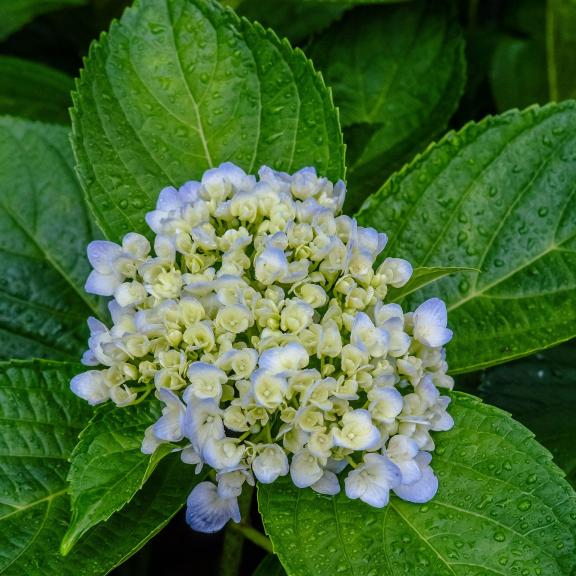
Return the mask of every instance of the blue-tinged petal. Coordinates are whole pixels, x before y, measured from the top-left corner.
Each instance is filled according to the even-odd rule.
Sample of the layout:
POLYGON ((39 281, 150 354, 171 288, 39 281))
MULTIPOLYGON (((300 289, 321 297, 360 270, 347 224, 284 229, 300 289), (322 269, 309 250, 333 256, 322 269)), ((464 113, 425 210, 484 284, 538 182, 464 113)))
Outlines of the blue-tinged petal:
POLYGON ((315 491, 321 494, 332 496, 338 494, 340 491, 340 485, 337 477, 335 473, 328 470, 325 470, 321 478, 315 483, 310 487, 315 491))
POLYGON ((121 247, 119 245, 109 241, 101 240, 97 240, 89 243, 87 250, 87 256, 90 263, 94 269, 104 274, 113 272, 113 263, 116 258, 121 255, 122 251, 121 247))
POLYGON ((394 488, 395 494, 403 500, 415 503, 424 503, 430 501, 435 495, 438 489, 438 480, 429 464, 431 456, 428 452, 421 452, 415 459, 419 466, 422 474, 421 479, 412 484, 408 485, 403 484, 394 488))
POLYGON ((220 531, 231 518, 236 523, 240 522, 240 513, 237 500, 236 498, 220 498, 217 492, 217 488, 212 482, 202 482, 194 487, 187 500, 186 520, 189 526, 194 530, 205 533, 212 533, 220 531))
POLYGON ((121 283, 121 281, 115 274, 106 274, 93 270, 88 277, 85 284, 85 291, 92 294, 103 296, 112 296, 117 288, 121 283))

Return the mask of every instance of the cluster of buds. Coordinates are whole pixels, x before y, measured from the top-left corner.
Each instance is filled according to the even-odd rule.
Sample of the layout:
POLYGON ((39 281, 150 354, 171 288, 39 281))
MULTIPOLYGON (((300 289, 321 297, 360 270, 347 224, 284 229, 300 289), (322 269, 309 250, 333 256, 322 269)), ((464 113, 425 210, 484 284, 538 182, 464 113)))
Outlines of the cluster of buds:
POLYGON ((194 530, 216 532, 231 518, 239 522, 237 499, 244 484, 269 483, 288 473, 296 486, 332 496, 341 490, 338 475, 347 469, 344 485, 347 496, 381 508, 388 503, 390 490, 409 502, 426 502, 437 492, 437 481, 430 466, 434 442, 429 432, 449 429, 454 424, 446 409, 450 399, 438 390, 452 387, 443 347, 450 339, 444 302, 431 298, 409 314, 396 303, 384 303, 389 287, 403 287, 411 278, 412 268, 407 261, 388 257, 375 267, 387 237, 340 213, 345 193, 343 181, 333 184, 310 167, 290 175, 262 167, 257 178, 228 162, 179 188, 162 189, 156 209, 145 218, 155 235, 154 246, 141 234, 126 234, 121 245, 105 241, 91 242, 87 253, 93 268, 85 287, 91 293, 110 297, 111 329, 91 317, 89 346, 82 363, 99 368, 77 375, 70 384, 73 391, 93 405, 110 400, 120 407, 137 403, 152 394, 162 405, 162 416, 146 431, 141 450, 150 454, 162 443, 170 443, 185 463, 213 468, 215 482, 199 482, 188 498, 187 520, 194 530))

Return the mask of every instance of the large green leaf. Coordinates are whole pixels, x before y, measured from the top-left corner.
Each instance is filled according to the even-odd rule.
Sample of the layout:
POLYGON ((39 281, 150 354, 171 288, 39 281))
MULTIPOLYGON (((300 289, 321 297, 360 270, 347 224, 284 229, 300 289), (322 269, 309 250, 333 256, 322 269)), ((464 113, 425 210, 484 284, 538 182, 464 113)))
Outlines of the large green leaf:
POLYGON ((80 440, 71 457, 71 466, 69 476, 72 516, 69 528, 63 540, 61 550, 66 555, 82 535, 93 526, 105 520, 131 500, 144 484, 162 457, 168 454, 171 448, 157 450, 152 458, 140 452, 145 429, 156 421, 160 415, 159 402, 146 402, 135 406, 122 408, 114 406, 100 410, 80 436, 80 440))
POLYGON ((0 3, 0 40, 2 40, 12 33, 26 24, 38 15, 53 11, 65 7, 85 4, 87 0, 5 0, 0 3))
POLYGON ((399 6, 387 6, 377 10, 372 7, 356 10, 325 31, 312 46, 310 53, 314 62, 325 76, 327 84, 333 89, 335 102, 339 106, 349 152, 348 180, 350 187, 348 206, 357 208, 362 200, 379 186, 389 174, 417 151, 425 147, 432 138, 444 128, 455 110, 464 87, 465 77, 464 40, 454 10, 434 0, 426 0, 399 6))
POLYGON ((69 390, 69 380, 78 370, 78 365, 37 361, 0 365, 0 573, 4 576, 93 576, 105 574, 128 558, 164 526, 179 511, 192 487, 201 477, 195 477, 191 468, 181 463, 178 456, 167 458, 158 467, 144 487, 131 502, 105 522, 90 530, 66 558, 61 557, 57 549, 65 532, 70 512, 66 478, 69 467, 68 461, 80 430, 87 424, 91 411, 85 402, 75 397, 69 390))
POLYGON ((454 338, 448 347, 448 361, 453 372, 462 372, 503 362, 553 345, 576 335, 576 199, 574 184, 576 176, 576 103, 570 102, 540 108, 534 107, 522 112, 514 111, 470 125, 457 133, 451 133, 387 182, 379 192, 367 200, 358 216, 360 222, 386 231, 390 238, 386 254, 407 258, 415 266, 468 266, 482 271, 467 274, 467 278, 445 277, 408 298, 414 304, 434 294, 446 299, 454 338))
POLYGON ((90 415, 88 404, 73 395, 69 389, 69 380, 78 370, 78 366, 45 362, 9 365, 0 363, 0 574, 39 574, 31 568, 40 565, 39 556, 52 548, 57 551, 59 542, 55 535, 60 528, 57 522, 67 518, 68 511, 66 502, 68 458, 76 442, 78 433, 85 425, 90 415))
POLYGON ((538 441, 551 451, 557 464, 564 470, 572 484, 576 486, 576 451, 573 446, 576 435, 576 364, 574 360, 576 355, 574 344, 566 344, 540 354, 488 370, 483 374, 480 392, 485 400, 506 410, 534 432, 538 441))
POLYGON ((61 127, 1 116, 0 121, 0 267, 2 271, 0 282, 0 359, 42 357, 77 359, 86 346, 86 316, 99 314, 95 300, 85 294, 83 286, 90 267, 85 256, 86 244, 93 238, 94 229, 75 175, 67 130, 61 127))
POLYGON ((320 496, 310 489, 300 490, 286 480, 259 487, 259 502, 266 530, 289 576, 321 576, 334 574, 436 576, 473 576, 496 575, 509 576, 522 574, 571 575, 576 563, 576 497, 560 471, 551 461, 551 455, 537 443, 530 432, 498 409, 482 404, 473 397, 457 393, 450 409, 457 423, 450 432, 438 434, 432 465, 439 479, 439 491, 433 500, 423 505, 409 504, 394 497, 385 509, 376 509, 341 494, 335 497, 320 496))
POLYGON ((108 35, 92 47, 78 85, 73 116, 74 142, 81 177, 93 210, 106 234, 114 239, 131 230, 145 231, 144 213, 152 208, 162 187, 197 178, 210 167, 229 160, 252 172, 263 163, 288 172, 309 165, 315 165, 319 172, 333 179, 343 176, 343 145, 336 111, 321 78, 304 55, 259 26, 252 24, 211 0, 141 0, 113 25, 108 35))
POLYGON ((70 93, 73 87, 73 80, 68 76, 54 69, 38 63, 7 56, 0 56, 0 76, 2 80, 0 87, 0 114, 10 114, 40 120, 63 123, 69 123, 68 107, 71 103, 70 93))

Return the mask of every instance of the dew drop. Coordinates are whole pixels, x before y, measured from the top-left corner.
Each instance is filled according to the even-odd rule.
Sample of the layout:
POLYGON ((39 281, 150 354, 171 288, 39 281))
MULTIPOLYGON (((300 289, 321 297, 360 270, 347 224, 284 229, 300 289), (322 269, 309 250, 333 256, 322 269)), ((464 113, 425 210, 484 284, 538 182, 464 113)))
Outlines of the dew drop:
POLYGON ((498 560, 499 564, 503 566, 507 565, 508 561, 508 557, 506 556, 501 556, 498 560))
POLYGON ((468 281, 464 279, 460 281, 458 285, 458 288, 461 293, 467 293, 470 287, 470 285, 468 281))
POLYGON ((504 533, 502 532, 496 532, 494 535, 494 540, 498 542, 504 542, 506 538, 504 533))
POLYGON ((532 504, 531 504, 530 500, 526 499, 521 499, 517 504, 517 508, 522 511, 526 511, 530 509, 532 504))

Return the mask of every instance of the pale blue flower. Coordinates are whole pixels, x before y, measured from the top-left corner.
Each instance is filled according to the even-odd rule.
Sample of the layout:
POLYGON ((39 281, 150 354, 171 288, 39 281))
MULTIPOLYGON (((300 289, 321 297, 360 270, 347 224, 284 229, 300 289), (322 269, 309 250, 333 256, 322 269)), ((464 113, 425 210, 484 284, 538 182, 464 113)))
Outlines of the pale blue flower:
POLYGON ((387 505, 389 500, 389 491, 399 486, 401 481, 402 475, 398 467, 388 458, 382 455, 373 453, 369 453, 364 456, 363 464, 350 472, 345 480, 345 487, 346 495, 352 499, 359 499, 374 507, 381 508, 387 505))
POLYGON ((451 330, 447 329, 447 312, 445 303, 441 300, 437 298, 433 298, 426 301, 417 308, 413 315, 414 337, 427 346, 434 347, 439 347, 448 343, 451 339, 453 334, 451 330))
POLYGON ((205 533, 212 533, 220 531, 230 519, 237 523, 241 520, 237 497, 223 498, 218 495, 217 486, 210 482, 202 482, 194 487, 187 500, 186 521, 193 530, 205 533))
POLYGON ((433 458, 430 453, 421 451, 414 459, 420 469, 421 475, 419 480, 410 484, 402 484, 393 488, 395 494, 404 500, 415 503, 424 503, 430 501, 435 495, 438 489, 438 480, 429 464, 433 458))
POLYGON ((182 427, 185 411, 185 406, 174 392, 166 388, 161 388, 158 392, 158 397, 164 404, 162 411, 162 415, 154 425, 152 429, 154 434, 158 439, 170 442, 178 442, 183 439, 182 427))

